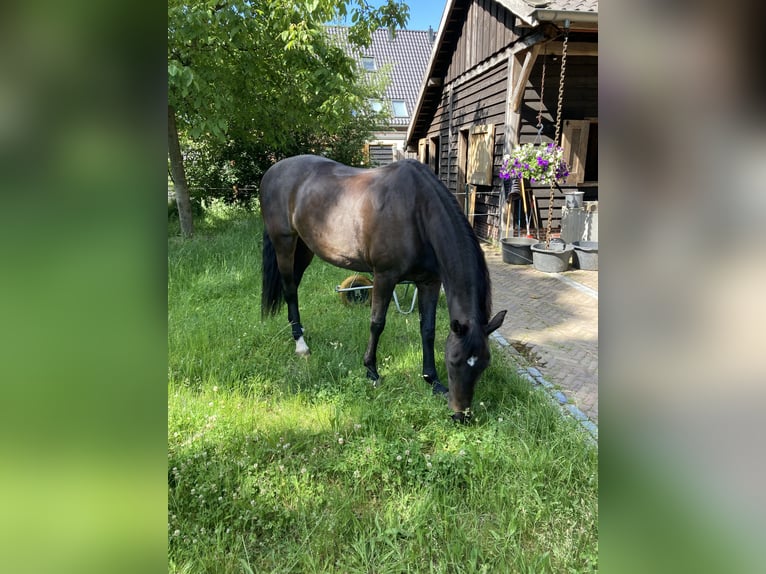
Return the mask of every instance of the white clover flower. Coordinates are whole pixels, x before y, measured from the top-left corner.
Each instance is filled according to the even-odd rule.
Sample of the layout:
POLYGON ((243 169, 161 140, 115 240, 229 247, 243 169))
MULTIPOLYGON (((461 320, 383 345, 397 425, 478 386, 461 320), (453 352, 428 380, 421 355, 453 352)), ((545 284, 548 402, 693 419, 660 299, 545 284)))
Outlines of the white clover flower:
POLYGON ((401 455, 397 455, 396 459, 397 461, 401 461, 402 460, 402 456, 401 455))
POLYGON ((173 531, 173 536, 176 537, 180 535, 180 531, 181 530, 177 529, 173 531))
POLYGON ((338 443, 341 445, 343 445, 345 441, 344 441, 343 437, 341 437, 338 439, 338 443))

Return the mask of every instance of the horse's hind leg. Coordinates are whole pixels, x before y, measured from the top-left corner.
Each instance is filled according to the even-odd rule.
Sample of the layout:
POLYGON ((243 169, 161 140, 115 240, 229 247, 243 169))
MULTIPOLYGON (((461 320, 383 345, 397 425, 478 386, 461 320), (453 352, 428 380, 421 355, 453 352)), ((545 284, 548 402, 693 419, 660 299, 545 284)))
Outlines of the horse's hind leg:
POLYGON ((288 305, 288 318, 291 323, 293 336, 296 341, 296 354, 303 356, 308 356, 310 351, 305 341, 304 336, 305 331, 300 320, 300 314, 298 306, 298 298, 297 291, 305 271, 312 260, 314 255, 300 238, 297 241, 294 258, 293 274, 293 278, 295 286, 295 302, 294 313, 291 319, 289 302, 288 305))
POLYGON ((307 357, 311 352, 304 339, 298 303, 298 288, 304 272, 314 255, 300 239, 294 236, 283 236, 276 241, 272 240, 274 242, 277 254, 277 262, 282 280, 285 299, 288 309, 288 319, 291 325, 293 338, 296 342, 296 354, 307 357))
POLYGON ((418 303, 423 356, 423 378, 432 388, 434 394, 445 394, 449 391, 439 380, 435 365, 434 350, 436 310, 441 286, 439 281, 423 283, 418 283, 418 303))

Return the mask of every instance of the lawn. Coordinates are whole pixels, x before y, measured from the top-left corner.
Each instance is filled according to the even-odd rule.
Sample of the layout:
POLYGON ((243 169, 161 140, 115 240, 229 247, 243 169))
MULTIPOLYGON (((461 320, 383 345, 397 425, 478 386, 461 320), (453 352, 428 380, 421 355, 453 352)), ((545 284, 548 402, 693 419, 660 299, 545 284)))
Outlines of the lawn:
MULTIPOLYGON (((381 384, 374 388, 366 378, 362 358, 369 330, 369 306, 343 306, 333 288, 351 273, 314 259, 300 287, 302 318, 312 355, 307 359, 296 357, 285 309, 276 318, 260 319, 261 222, 258 213, 217 206, 197 223, 197 234, 191 241, 177 238, 177 227, 171 224, 168 241, 168 531, 170 572, 414 572, 589 572, 597 570, 597 451, 580 427, 554 407, 543 392, 516 376, 514 364, 495 344, 492 361, 476 388, 473 422, 465 426, 451 422, 445 400, 433 396, 420 376, 421 356, 417 313, 402 315, 392 305, 378 351, 381 384)), ((443 351, 449 323, 445 301, 440 302, 437 320, 437 368, 446 384, 443 351)))

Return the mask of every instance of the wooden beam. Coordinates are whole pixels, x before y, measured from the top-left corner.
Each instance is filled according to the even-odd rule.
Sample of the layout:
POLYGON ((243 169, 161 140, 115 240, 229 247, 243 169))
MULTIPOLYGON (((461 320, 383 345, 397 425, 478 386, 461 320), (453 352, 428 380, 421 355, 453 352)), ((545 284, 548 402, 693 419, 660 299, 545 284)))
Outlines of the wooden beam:
POLYGON ((507 72, 506 97, 504 127, 504 142, 503 153, 508 155, 517 143, 518 136, 517 133, 517 123, 518 119, 513 117, 512 106, 511 108, 513 89, 514 84, 513 80, 517 63, 517 59, 514 54, 508 54, 507 61, 507 72))
MULTIPOLYGON (((567 50, 568 56, 589 56, 598 57, 598 43, 590 42, 568 42, 567 50)), ((548 54, 561 55, 563 51, 563 42, 559 41, 554 41, 547 44, 546 48, 548 54)))
POLYGON ((536 60, 541 48, 541 44, 535 44, 525 55, 524 63, 522 64, 518 78, 514 79, 514 89, 511 102, 511 108, 513 112, 519 112, 521 103, 532 68, 536 60))

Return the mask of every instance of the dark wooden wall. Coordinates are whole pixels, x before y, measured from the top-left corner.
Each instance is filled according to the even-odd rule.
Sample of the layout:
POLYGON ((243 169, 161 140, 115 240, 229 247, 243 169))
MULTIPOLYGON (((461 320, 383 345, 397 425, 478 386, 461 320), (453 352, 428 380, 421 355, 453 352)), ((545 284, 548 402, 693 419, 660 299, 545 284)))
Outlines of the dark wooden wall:
POLYGON ((514 15, 493 0, 475 0, 470 6, 463 24, 463 28, 454 50, 452 59, 445 78, 445 84, 449 83, 487 58, 505 48, 514 38, 512 28, 514 21, 514 15))

